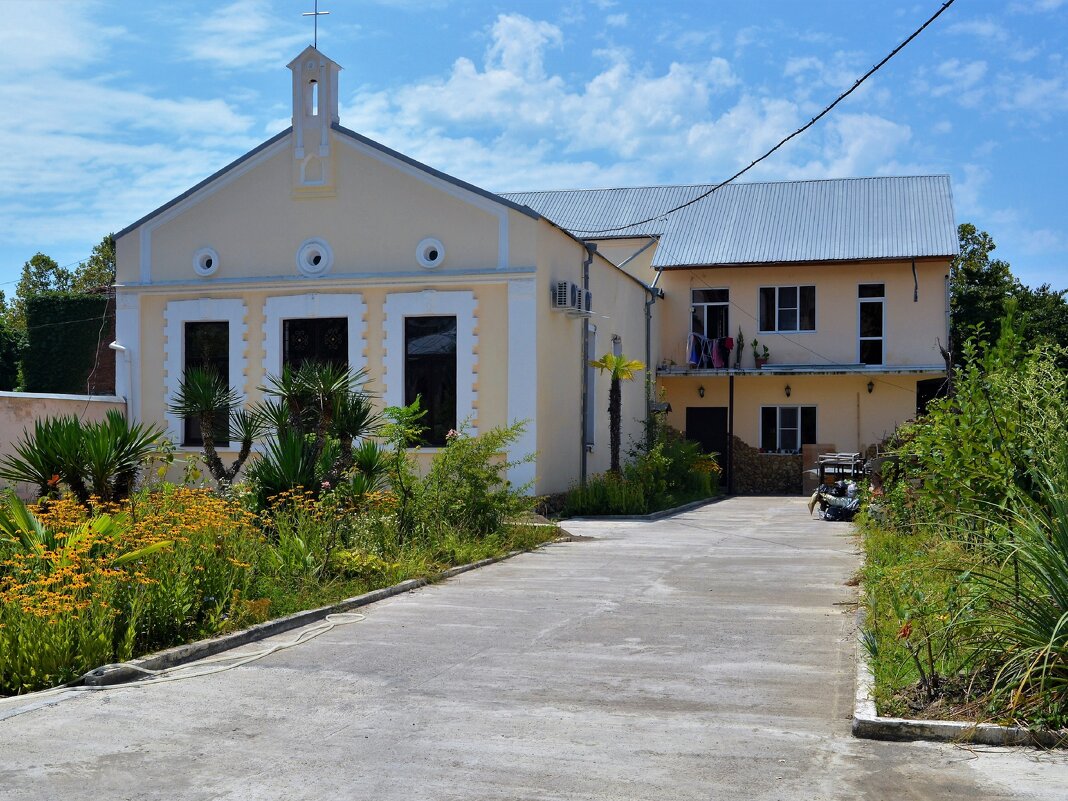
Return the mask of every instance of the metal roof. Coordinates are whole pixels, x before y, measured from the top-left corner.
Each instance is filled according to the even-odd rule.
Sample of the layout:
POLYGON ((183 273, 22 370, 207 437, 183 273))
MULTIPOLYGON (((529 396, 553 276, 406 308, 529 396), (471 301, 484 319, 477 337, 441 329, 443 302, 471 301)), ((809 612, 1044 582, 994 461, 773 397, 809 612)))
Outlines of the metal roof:
POLYGON ((652 261, 655 267, 904 259, 923 257, 951 257, 959 251, 949 175, 933 175, 728 184, 682 210, 662 218, 657 216, 708 191, 714 185, 664 186, 594 190, 573 190, 501 193, 506 200, 525 205, 574 234, 589 239, 658 235, 661 239, 652 261), (658 217, 649 222, 616 231, 605 230, 649 217, 658 217))

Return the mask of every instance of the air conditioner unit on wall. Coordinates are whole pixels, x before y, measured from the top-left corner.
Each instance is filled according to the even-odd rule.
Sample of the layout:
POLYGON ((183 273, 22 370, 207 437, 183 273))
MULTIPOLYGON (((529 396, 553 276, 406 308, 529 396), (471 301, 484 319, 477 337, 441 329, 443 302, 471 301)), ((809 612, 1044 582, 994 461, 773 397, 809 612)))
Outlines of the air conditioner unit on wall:
POLYGON ((557 281, 552 284, 552 309, 559 311, 564 311, 570 316, 590 316, 592 309, 592 295, 589 290, 585 290, 576 284, 566 281, 557 281))
POLYGON ((565 281, 558 281, 553 283, 552 306, 553 310, 565 311, 573 309, 578 288, 575 284, 565 281))

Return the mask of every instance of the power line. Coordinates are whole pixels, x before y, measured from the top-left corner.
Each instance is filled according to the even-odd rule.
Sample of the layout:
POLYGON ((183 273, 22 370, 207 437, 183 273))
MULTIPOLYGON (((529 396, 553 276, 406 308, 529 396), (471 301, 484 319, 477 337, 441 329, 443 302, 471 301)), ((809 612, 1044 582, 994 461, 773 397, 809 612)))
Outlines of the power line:
POLYGON ((674 207, 641 220, 614 227, 595 229, 567 228, 576 234, 603 234, 621 231, 658 220, 683 209, 711 195, 722 187, 732 182, 766 159, 788 142, 806 131, 855 91, 869 78, 903 49, 953 4, 956 0, 946 0, 939 9, 908 37, 856 81, 852 86, 842 93, 811 120, 782 139, 762 155, 730 177, 691 199, 674 207))

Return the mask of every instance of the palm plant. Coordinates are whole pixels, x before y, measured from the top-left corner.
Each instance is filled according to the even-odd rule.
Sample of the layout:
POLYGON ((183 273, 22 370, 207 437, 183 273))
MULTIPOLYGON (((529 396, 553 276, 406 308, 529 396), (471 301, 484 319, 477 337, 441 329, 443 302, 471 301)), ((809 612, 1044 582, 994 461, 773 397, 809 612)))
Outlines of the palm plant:
POLYGON ((169 407, 172 413, 183 418, 194 418, 199 422, 205 465, 221 490, 231 485, 250 453, 253 444, 263 431, 262 417, 247 410, 236 408, 241 398, 214 369, 193 367, 186 370, 176 395, 169 407), (217 453, 215 438, 224 422, 228 437, 239 442, 238 454, 228 468, 217 453))
MULTIPOLYGON (((270 376, 260 388, 265 397, 252 411, 264 427, 272 428, 278 434, 250 473, 262 504, 280 492, 300 487, 316 495, 324 485, 334 486, 358 464, 354 443, 376 433, 381 420, 374 410, 370 394, 362 388, 367 376, 364 370, 351 371, 333 364, 307 362, 295 370, 287 366, 279 376, 270 376)), ((369 459, 368 453, 363 453, 361 459, 369 459)))
POLYGON ((80 503, 88 506, 92 497, 105 502, 124 500, 133 492, 140 467, 153 452, 163 432, 154 425, 131 424, 118 410, 110 410, 103 421, 84 424, 73 415, 36 421, 32 434, 26 431, 14 447, 15 452, 0 460, 0 477, 10 481, 31 483, 36 486, 39 497, 55 496, 60 482, 65 484, 80 503))
MULTIPOLYGON (((971 577, 983 592, 986 610, 981 616, 982 627, 977 646, 979 654, 988 656, 997 667, 994 689, 1008 692, 1010 709, 1027 712, 1023 707, 1045 704, 1048 712, 1061 716, 1068 713, 1068 497, 1064 495, 1062 480, 1041 469, 1035 474, 1036 496, 1007 526, 1004 537, 989 541, 984 547, 987 566, 976 569, 971 577)), ((1062 463, 1058 472, 1063 476, 1068 464, 1062 463)))
POLYGON ((610 376, 609 405, 608 409, 610 426, 610 471, 618 475, 621 469, 620 464, 621 419, 622 413, 621 381, 633 379, 637 372, 644 368, 644 363, 630 359, 623 354, 616 355, 607 353, 598 360, 589 362, 601 372, 608 372, 610 376))

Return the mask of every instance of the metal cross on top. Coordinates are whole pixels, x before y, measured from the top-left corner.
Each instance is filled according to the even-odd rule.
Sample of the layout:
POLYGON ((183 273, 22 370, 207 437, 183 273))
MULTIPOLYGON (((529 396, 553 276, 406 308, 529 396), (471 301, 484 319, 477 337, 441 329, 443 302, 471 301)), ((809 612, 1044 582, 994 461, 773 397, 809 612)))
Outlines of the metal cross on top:
POLYGON ((301 16, 312 16, 314 21, 314 32, 313 47, 317 48, 317 33, 318 17, 324 15, 329 15, 330 11, 318 11, 318 0, 314 0, 314 10, 311 12, 303 12, 301 16))

